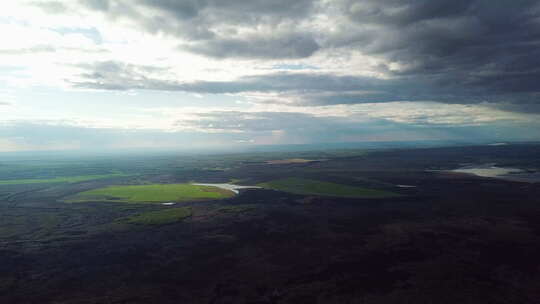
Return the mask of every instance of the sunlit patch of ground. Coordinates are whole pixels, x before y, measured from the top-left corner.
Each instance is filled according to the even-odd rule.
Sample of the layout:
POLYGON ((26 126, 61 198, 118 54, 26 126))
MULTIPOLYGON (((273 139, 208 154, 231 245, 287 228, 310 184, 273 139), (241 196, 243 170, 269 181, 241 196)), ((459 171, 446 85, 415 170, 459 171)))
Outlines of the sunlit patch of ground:
POLYGON ((192 212, 190 207, 183 207, 179 208, 170 208, 157 211, 152 211, 126 217, 118 219, 117 222, 122 222, 130 224, 151 225, 158 225, 169 224, 181 221, 191 216, 192 212))
POLYGON ((222 189, 215 187, 190 184, 153 184, 149 185, 139 185, 117 186, 111 186, 82 192, 64 199, 65 202, 75 203, 82 202, 94 202, 98 201, 107 202, 142 203, 147 202, 151 203, 193 201, 221 199, 232 197, 235 193, 231 191, 222 189))

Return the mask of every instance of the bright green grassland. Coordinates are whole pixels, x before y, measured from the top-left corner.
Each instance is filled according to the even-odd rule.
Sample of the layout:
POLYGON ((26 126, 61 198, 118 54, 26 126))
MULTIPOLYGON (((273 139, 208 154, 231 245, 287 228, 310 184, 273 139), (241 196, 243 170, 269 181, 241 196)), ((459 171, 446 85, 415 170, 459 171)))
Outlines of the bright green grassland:
POLYGON ((340 197, 363 198, 380 198, 395 197, 400 195, 391 192, 352 186, 300 178, 284 178, 286 179, 281 179, 259 184, 258 186, 265 188, 298 194, 309 195, 332 196, 340 197))
POLYGON ((154 225, 158 225, 174 223, 182 220, 188 217, 192 214, 190 207, 182 207, 180 208, 170 208, 162 210, 156 211, 152 211, 123 218, 119 219, 119 221, 124 221, 130 224, 154 225))
POLYGON ((71 176, 65 177, 59 177, 47 179, 26 179, 4 180, 0 180, 0 185, 8 185, 25 184, 48 183, 72 183, 105 178, 118 177, 127 176, 129 175, 118 173, 112 173, 114 174, 94 175, 71 176))
POLYGON ((188 184, 153 184, 149 185, 111 186, 82 192, 66 199, 65 202, 80 202, 97 201, 134 203, 141 202, 153 202, 184 201, 197 200, 220 199, 231 197, 235 194, 231 191, 225 190, 209 186, 203 186, 188 184))

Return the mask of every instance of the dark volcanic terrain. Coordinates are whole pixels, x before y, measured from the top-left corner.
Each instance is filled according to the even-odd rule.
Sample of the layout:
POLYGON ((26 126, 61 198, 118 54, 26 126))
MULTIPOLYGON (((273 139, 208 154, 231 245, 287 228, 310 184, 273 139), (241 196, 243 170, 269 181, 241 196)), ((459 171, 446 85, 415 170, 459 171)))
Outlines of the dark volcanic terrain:
POLYGON ((535 172, 540 170, 540 145, 520 145, 432 148, 428 149, 341 151, 193 156, 164 155, 152 157, 74 159, 62 160, 16 160, 0 162, 0 180, 48 178, 122 172, 121 175, 83 181, 50 183, 0 184, 0 303, 201 303, 212 304, 269 303, 538 303, 540 291, 540 183, 510 181, 449 172, 466 164, 492 164, 535 172), (285 177, 313 180, 386 191, 400 196, 369 198, 300 194, 267 189, 242 189, 237 196, 221 200, 178 203, 172 206, 102 202, 66 203, 60 200, 76 193, 109 185, 196 182, 216 183, 233 181, 242 185, 255 185, 285 177), (182 220, 157 225, 129 224, 124 219, 145 212, 190 207, 192 215, 182 220), (314 161, 274 161, 288 159, 309 159, 314 161))

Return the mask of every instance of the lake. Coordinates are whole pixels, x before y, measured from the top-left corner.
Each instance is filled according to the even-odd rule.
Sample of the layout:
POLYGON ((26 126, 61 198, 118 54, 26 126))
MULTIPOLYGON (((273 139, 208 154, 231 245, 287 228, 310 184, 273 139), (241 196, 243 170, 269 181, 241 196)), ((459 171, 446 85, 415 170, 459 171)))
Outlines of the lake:
POLYGON ((540 182, 540 172, 529 172, 518 168, 498 167, 494 165, 489 164, 487 165, 469 166, 457 169, 450 171, 453 172, 471 174, 478 176, 485 177, 496 178, 514 181, 529 182, 540 182))

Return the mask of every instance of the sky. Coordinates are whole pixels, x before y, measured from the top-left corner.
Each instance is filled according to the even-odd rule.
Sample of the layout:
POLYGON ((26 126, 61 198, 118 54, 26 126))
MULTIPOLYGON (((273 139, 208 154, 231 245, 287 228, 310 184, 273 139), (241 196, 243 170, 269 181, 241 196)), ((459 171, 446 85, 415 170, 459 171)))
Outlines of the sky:
POLYGON ((156 0, 18 0, 1 2, 0 26, 0 152, 49 150, 170 149, 213 149, 259 145, 428 140, 484 142, 540 140, 540 1, 446 0, 156 0))

